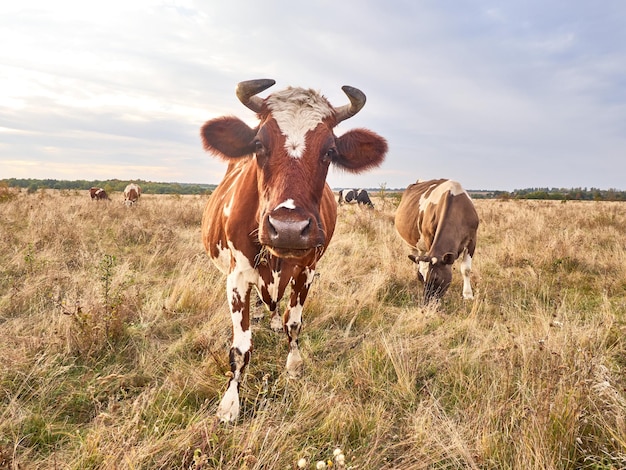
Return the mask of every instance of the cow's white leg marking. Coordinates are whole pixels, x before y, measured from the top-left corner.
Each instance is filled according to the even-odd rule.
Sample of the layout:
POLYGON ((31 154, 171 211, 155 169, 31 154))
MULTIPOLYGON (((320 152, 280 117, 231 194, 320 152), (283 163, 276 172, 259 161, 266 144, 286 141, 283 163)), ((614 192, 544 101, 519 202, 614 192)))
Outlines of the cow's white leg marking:
POLYGON ((246 257, 229 243, 231 254, 234 258, 234 269, 227 275, 227 296, 231 313, 233 328, 232 344, 229 356, 232 376, 229 382, 227 390, 222 399, 217 411, 217 416, 224 422, 232 422, 236 420, 239 414, 239 385, 242 379, 244 370, 249 360, 252 344, 252 339, 250 327, 249 306, 251 286, 257 282, 257 274, 250 264, 246 257))
POLYGON ((294 306, 289 308, 286 318, 287 320, 285 326, 289 339, 289 351, 286 363, 286 369, 289 376, 293 378, 297 378, 301 374, 303 361, 299 349, 298 342, 298 338, 302 323, 302 313, 303 307, 299 303, 294 306))
POLYGON ((460 271, 462 275, 463 279, 463 298, 468 300, 474 298, 470 281, 470 277, 472 262, 472 258, 467 251, 464 251, 464 255, 460 265, 460 271))
POLYGON ((286 364, 286 369, 289 376, 293 378, 297 378, 301 374, 303 362, 299 349, 298 340, 302 324, 302 317, 303 305, 305 301, 312 282, 314 278, 315 270, 306 267, 299 276, 293 281, 290 305, 286 313, 284 321, 284 329, 288 336, 289 342, 289 351, 286 364))
MULTIPOLYGON (((278 302, 278 291, 280 280, 280 271, 272 271, 272 281, 268 287, 268 291, 272 300, 274 305, 278 302)), ((283 330, 282 320, 281 316, 276 309, 272 312, 272 316, 270 320, 270 327, 272 330, 277 332, 283 330)))

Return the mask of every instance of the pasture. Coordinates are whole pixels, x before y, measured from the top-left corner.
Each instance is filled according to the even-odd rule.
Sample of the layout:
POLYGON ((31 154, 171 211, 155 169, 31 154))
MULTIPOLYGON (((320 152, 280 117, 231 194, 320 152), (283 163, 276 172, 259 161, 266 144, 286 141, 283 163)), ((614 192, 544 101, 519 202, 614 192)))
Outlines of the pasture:
POLYGON ((227 382, 231 326, 225 295, 225 278, 211 263, 200 241, 200 220, 207 197, 144 194, 134 207, 124 207, 122 194, 112 193, 112 201, 91 201, 86 191, 45 191, 2 198, 0 211, 0 469, 314 469, 320 460, 337 469, 626 469, 626 204, 617 202, 474 201, 481 221, 472 275, 475 301, 463 301, 461 276, 455 263, 452 285, 438 308, 423 307, 414 264, 407 259, 408 249, 392 227, 397 200, 393 196, 374 197, 375 210, 353 206, 340 206, 336 233, 321 263, 305 308, 300 347, 306 367, 299 381, 286 378, 287 339, 269 330, 267 318, 257 320, 253 329, 254 351, 241 388, 242 416, 234 425, 219 424, 214 414, 227 382), (334 449, 341 448, 346 463, 334 461, 334 449))

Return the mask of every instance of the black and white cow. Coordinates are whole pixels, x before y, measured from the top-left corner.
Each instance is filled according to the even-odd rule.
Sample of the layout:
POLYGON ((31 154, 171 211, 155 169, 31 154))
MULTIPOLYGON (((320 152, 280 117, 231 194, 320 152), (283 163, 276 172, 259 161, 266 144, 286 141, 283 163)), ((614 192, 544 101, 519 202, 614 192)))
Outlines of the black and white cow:
POLYGON ((374 206, 366 190, 362 189, 357 189, 343 190, 343 189, 339 191, 338 204, 349 203, 356 203, 360 205, 364 205, 373 208, 374 206))

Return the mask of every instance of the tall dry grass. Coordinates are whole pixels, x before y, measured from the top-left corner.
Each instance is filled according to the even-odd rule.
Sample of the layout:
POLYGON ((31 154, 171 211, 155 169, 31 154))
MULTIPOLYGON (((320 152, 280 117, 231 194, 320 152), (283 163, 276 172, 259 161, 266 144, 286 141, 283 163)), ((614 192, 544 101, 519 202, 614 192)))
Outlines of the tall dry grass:
POLYGON ((305 308, 301 348, 306 366, 302 380, 288 380, 283 372, 287 346, 285 338, 270 331, 266 319, 254 326, 254 351, 242 388, 242 419, 232 426, 220 425, 213 416, 227 381, 230 322, 225 296, 225 280, 204 254, 198 229, 206 198, 144 195, 138 205, 127 209, 116 194, 111 202, 92 202, 85 193, 48 191, 4 198, 0 209, 0 469, 294 469, 301 458, 313 469, 318 461, 333 461, 333 449, 342 448, 347 469, 613 469, 626 467, 626 345, 624 340, 626 301, 626 206, 620 203, 592 202, 475 201, 482 222, 472 276, 476 300, 462 301, 459 271, 439 308, 421 306, 421 295, 408 251, 393 229, 393 199, 377 204, 377 210, 341 206, 336 234, 323 260, 305 308))

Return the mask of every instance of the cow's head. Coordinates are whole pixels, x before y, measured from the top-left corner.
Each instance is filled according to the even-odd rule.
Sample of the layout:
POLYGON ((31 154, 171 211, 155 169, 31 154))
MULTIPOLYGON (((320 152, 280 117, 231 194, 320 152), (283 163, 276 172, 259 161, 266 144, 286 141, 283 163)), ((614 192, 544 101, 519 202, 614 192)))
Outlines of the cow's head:
POLYGON ((427 255, 419 256, 409 255, 409 258, 418 265, 418 277, 424 286, 424 303, 428 303, 432 301, 441 299, 447 290, 451 282, 452 276, 452 265, 455 261, 457 257, 454 253, 449 252, 440 257, 432 257, 427 255))
POLYGON ((335 108, 320 94, 312 90, 291 87, 262 99, 256 95, 273 85, 275 80, 260 79, 239 83, 236 93, 241 102, 256 113, 260 121, 257 127, 251 128, 237 117, 222 117, 206 122, 201 131, 204 148, 230 162, 243 158, 252 158, 256 166, 258 188, 249 188, 250 192, 258 191, 259 199, 258 224, 258 241, 275 255, 283 257, 299 257, 327 243, 320 217, 320 205, 328 169, 331 164, 350 172, 357 173, 379 165, 388 151, 385 139, 366 129, 350 130, 338 138, 332 131, 336 125, 358 113, 365 104, 365 95, 358 89, 346 85, 342 89, 350 101, 347 105, 335 108))

